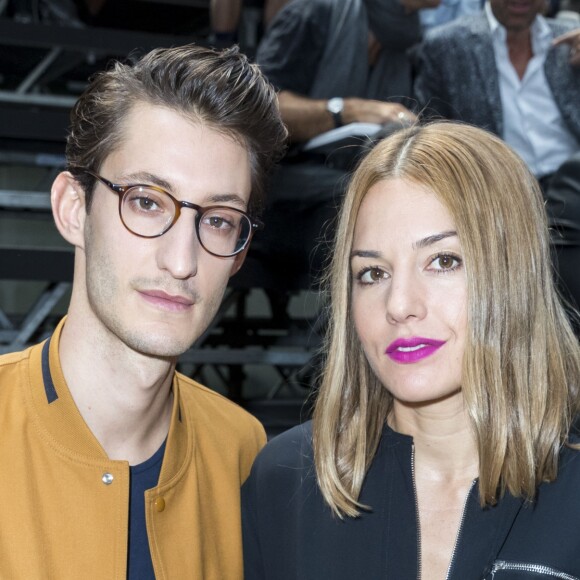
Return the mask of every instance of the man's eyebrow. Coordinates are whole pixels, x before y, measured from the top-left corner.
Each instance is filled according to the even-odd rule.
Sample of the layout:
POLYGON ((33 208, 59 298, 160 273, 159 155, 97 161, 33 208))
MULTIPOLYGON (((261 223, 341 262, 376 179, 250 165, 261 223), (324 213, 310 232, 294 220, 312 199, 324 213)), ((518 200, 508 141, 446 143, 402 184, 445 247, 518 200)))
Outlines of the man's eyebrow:
POLYGON ((126 185, 155 185, 173 194, 173 189, 170 183, 161 177, 155 174, 144 171, 140 171, 121 176, 121 179, 126 182, 126 185))
POLYGON ((449 230, 440 233, 428 236, 424 238, 413 243, 414 249, 420 249, 428 247, 444 239, 457 236, 457 232, 453 230, 449 230))
POLYGON ((213 204, 221 204, 226 203, 230 204, 232 203, 239 206, 245 210, 247 206, 247 201, 243 197, 238 194, 234 193, 222 193, 220 194, 212 194, 208 196, 204 204, 204 205, 213 204))
MULTIPOLYGON (((170 182, 155 174, 144 171, 137 172, 125 175, 121 179, 128 185, 154 185, 160 187, 175 196, 175 192, 170 182)), ((217 193, 215 194, 209 194, 204 202, 204 205, 220 204, 225 203, 230 203, 239 206, 244 210, 247 206, 247 201, 240 195, 236 193, 217 193)))

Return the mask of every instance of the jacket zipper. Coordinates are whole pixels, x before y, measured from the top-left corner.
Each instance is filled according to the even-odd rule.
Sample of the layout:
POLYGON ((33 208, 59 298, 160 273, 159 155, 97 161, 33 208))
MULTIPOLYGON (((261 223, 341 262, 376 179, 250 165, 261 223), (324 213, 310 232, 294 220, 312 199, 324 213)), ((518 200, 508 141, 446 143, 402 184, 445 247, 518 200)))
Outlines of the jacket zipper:
POLYGON ((415 448, 413 444, 411 458, 412 480, 415 499, 416 516, 417 530, 417 543, 418 557, 417 568, 418 572, 417 576, 417 580, 421 580, 422 571, 421 564, 421 533, 420 522, 419 509, 417 489, 415 478, 415 448))
POLYGON ((474 486, 477 480, 475 478, 472 482, 465 498, 461 517, 459 526, 452 553, 448 569, 446 576, 446 580, 449 580, 453 566, 456 553, 458 547, 461 534, 466 516, 467 507, 470 496, 474 486))
POLYGON ((548 566, 537 564, 531 564, 503 561, 495 561, 491 570, 491 578, 493 579, 497 571, 502 570, 509 570, 529 572, 546 575, 564 580, 580 580, 576 577, 557 570, 548 566))

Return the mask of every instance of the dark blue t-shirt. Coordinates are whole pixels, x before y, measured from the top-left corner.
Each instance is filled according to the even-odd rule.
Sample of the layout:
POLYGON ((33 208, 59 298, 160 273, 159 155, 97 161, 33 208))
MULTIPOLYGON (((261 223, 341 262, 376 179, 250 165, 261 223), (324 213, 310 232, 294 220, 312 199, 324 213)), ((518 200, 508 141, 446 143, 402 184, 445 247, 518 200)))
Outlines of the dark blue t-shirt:
POLYGON ((149 546, 146 527, 144 494, 146 490, 157 487, 165 449, 165 441, 157 452, 150 458, 141 464, 130 467, 130 498, 128 552, 128 563, 127 580, 155 580, 155 576, 149 546))

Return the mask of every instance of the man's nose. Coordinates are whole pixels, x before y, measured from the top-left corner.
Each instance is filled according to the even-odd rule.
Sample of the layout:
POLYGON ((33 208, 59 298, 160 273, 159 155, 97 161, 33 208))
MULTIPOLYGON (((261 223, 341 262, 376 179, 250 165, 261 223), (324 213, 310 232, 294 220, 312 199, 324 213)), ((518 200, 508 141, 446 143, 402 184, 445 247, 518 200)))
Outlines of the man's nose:
POLYGON ((186 279, 197 275, 198 260, 200 253, 205 251, 200 244, 195 230, 194 215, 188 211, 175 223, 171 229, 158 239, 159 243, 157 254, 158 267, 169 272, 174 279, 186 279))

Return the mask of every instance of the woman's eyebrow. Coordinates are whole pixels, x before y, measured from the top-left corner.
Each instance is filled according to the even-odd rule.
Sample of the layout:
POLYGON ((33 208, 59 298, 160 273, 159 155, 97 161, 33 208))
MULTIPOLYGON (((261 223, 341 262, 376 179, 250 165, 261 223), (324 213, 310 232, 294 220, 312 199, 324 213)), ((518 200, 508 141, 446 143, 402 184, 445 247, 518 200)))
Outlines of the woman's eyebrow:
POLYGON ((365 258, 370 258, 377 259, 381 257, 381 253, 377 251, 365 250, 353 250, 350 256, 350 260, 356 257, 365 258))
POLYGON ((436 234, 428 236, 419 240, 413 244, 414 249, 420 249, 428 247, 444 239, 457 236, 457 232, 453 230, 449 230, 436 234))
MULTIPOLYGON (((413 243, 413 249, 421 249, 432 245, 444 239, 457 236, 457 232, 453 230, 449 230, 436 234, 431 235, 421 239, 413 243)), ((372 250, 352 250, 350 257, 352 259, 356 257, 377 259, 381 257, 382 253, 372 250)))

